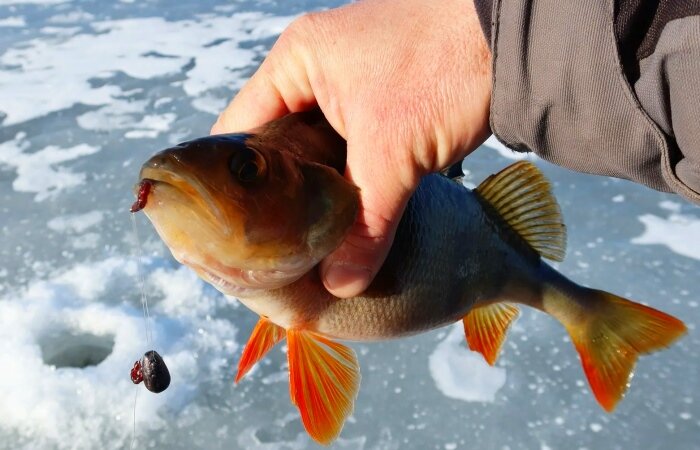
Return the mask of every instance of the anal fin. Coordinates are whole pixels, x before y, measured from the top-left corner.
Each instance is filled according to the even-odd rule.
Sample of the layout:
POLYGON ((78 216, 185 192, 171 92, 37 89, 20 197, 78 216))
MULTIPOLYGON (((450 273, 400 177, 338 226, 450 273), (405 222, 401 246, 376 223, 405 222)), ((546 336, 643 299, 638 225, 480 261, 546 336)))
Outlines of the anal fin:
POLYGON ((288 345, 288 357, 290 376, 290 394, 292 402, 299 409, 304 427, 312 438, 320 444, 327 445, 338 436, 346 419, 352 412, 360 381, 359 365, 354 350, 312 332, 291 329, 287 331, 288 345))
POLYGON ((235 382, 238 383, 245 375, 271 348, 285 337, 285 330, 264 317, 261 317, 255 327, 244 349, 241 359, 239 363, 235 382))
POLYGON ((481 353, 490 365, 494 365, 496 361, 507 331, 513 320, 517 318, 519 311, 517 307, 513 305, 505 303, 493 303, 488 305, 476 307, 471 310, 468 315, 463 318, 463 322, 466 339, 470 349, 481 353))

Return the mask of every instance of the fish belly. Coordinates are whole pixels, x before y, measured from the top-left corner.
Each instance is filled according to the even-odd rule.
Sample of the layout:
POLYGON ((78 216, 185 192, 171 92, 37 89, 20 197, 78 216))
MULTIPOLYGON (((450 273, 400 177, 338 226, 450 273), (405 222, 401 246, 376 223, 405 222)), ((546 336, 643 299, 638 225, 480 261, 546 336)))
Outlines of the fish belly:
MULTIPOLYGON (((414 334, 449 324, 461 319, 475 305, 501 300, 515 279, 522 286, 536 284, 536 280, 529 281, 539 260, 516 249, 504 239, 498 224, 485 212, 475 194, 466 188, 442 176, 432 175, 424 178, 410 201, 397 231, 394 243, 385 263, 372 284, 361 296, 345 299, 334 298, 325 290, 316 269, 290 286, 278 290, 269 300, 284 303, 284 309, 293 312, 297 326, 313 330, 330 337, 353 340, 381 340, 414 334)), ((288 323, 280 326, 295 326, 288 323)))

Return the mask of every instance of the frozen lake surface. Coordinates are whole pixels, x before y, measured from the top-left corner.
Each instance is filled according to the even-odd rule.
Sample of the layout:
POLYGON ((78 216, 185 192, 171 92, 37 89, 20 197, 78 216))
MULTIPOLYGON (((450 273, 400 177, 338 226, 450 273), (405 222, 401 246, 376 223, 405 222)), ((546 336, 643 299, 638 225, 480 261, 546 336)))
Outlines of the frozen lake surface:
MULTIPOLYGON (((140 163, 157 150, 207 133, 218 112, 257 66, 283 27, 303 11, 335 6, 333 2, 306 0, 216 3, 208 1, 138 1, 0 0, 0 345, 0 449, 127 449, 131 441, 136 397, 136 447, 171 449, 300 449, 316 447, 304 433, 295 408, 289 402, 284 346, 277 347, 239 386, 233 386, 234 366, 257 318, 234 300, 225 298, 174 261, 142 216, 138 222, 145 253, 144 269, 153 320, 155 348, 166 359, 174 381, 166 392, 155 396, 129 380, 130 365, 147 349, 137 281, 135 250, 128 210, 140 163)), ((466 349, 460 325, 399 341, 356 345, 364 377, 355 410, 333 449, 700 449, 700 283, 700 209, 678 198, 618 180, 577 174, 537 161, 554 184, 568 228, 568 257, 559 270, 579 282, 644 302, 685 320, 690 333, 671 349, 641 359, 627 397, 612 416, 603 412, 590 394, 576 354, 561 325, 541 313, 526 310, 511 331, 498 365, 492 368, 466 349)), ((471 187, 512 161, 514 154, 492 139, 464 163, 467 184, 471 187)))

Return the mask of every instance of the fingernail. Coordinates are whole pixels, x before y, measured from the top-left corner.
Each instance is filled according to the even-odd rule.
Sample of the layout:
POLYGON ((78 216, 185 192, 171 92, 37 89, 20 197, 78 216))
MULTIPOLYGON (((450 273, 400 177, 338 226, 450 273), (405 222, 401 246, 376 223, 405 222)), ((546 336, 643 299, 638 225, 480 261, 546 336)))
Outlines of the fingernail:
POLYGON ((371 272, 368 268, 350 264, 336 263, 332 263, 327 269, 323 275, 324 283, 327 289, 337 296, 342 297, 349 297, 358 295, 364 291, 368 285, 371 278, 371 272))

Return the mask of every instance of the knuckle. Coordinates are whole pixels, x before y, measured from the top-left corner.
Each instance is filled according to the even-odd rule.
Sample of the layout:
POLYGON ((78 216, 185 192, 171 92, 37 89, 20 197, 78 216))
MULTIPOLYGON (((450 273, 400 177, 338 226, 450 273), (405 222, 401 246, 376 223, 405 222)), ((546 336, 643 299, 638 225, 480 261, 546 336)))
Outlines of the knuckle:
POLYGON ((280 36, 279 42, 284 45, 303 45, 307 42, 309 37, 313 35, 318 21, 317 17, 318 13, 306 13, 293 20, 280 36))
POLYGON ((306 13, 296 18, 287 28, 280 37, 281 45, 295 49, 297 51, 310 51, 322 47, 324 41, 329 35, 329 31, 334 30, 336 26, 334 16, 330 11, 306 13))

